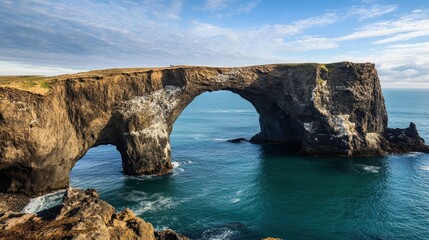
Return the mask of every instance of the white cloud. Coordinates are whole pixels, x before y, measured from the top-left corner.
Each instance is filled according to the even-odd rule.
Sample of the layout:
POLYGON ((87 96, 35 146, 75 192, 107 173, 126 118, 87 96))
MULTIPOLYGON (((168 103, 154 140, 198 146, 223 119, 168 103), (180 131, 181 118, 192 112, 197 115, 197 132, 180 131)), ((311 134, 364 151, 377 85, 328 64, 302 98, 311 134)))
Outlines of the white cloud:
POLYGON ((236 0, 206 0, 203 8, 218 17, 222 17, 236 15, 249 12, 255 8, 259 4, 260 0, 248 0, 244 1, 236 0))
POLYGON ((213 12, 221 10, 226 8, 230 5, 228 1, 229 0, 206 0, 205 7, 208 10, 213 12))
POLYGON ((335 23, 338 19, 337 15, 333 13, 328 13, 323 15, 304 19, 298 20, 291 24, 280 24, 268 26, 265 27, 266 30, 274 32, 275 34, 282 35, 294 35, 302 33, 305 30, 310 28, 324 26, 329 25, 335 23))
POLYGON ((396 10, 398 6, 396 5, 390 4, 392 5, 385 5, 375 4, 368 7, 359 6, 361 7, 355 7, 351 10, 351 14, 356 15, 358 16, 360 21, 361 21, 382 16, 383 15, 390 13, 396 10))
POLYGON ((71 73, 82 72, 76 69, 56 68, 42 67, 34 65, 27 65, 18 63, 10 62, 0 61, 0 75, 38 75, 53 76, 62 74, 71 73))
POLYGON ((365 56, 353 56, 354 54, 345 55, 336 57, 336 60, 342 60, 347 59, 358 62, 368 62, 368 61, 376 63, 377 67, 383 87, 402 87, 409 88, 422 87, 429 88, 429 68, 426 67, 429 65, 429 42, 419 42, 421 43, 405 44, 397 44, 386 47, 365 56))
POLYGON ((281 60, 281 55, 289 51, 304 51, 312 49, 320 49, 323 45, 333 48, 332 44, 317 45, 315 41, 326 42, 324 38, 308 36, 285 40, 302 33, 308 29, 332 24, 337 20, 336 15, 330 13, 315 17, 298 20, 290 24, 267 25, 254 29, 239 31, 196 21, 185 27, 181 26, 180 17, 167 17, 178 13, 181 8, 181 1, 170 1, 166 6, 176 10, 167 11, 163 18, 159 12, 162 6, 155 4, 142 6, 133 2, 117 3, 113 2, 99 3, 87 1, 78 6, 74 4, 69 5, 65 2, 39 2, 29 5, 18 2, 4 8, 8 13, 3 16, 10 21, 0 21, 0 30, 11 33, 0 37, 0 60, 6 61, 11 60, 29 64, 36 62, 42 66, 51 66, 64 68, 98 68, 176 64, 233 65, 256 64, 281 60))
MULTIPOLYGON (((106 1, 102 2, 88 1, 71 2, 63 0, 53 2, 43 1, 17 1, 0 1, 0 62, 0 74, 5 74, 8 65, 13 69, 28 74, 32 67, 35 73, 45 72, 50 75, 72 69, 88 69, 118 67, 159 66, 172 64, 215 65, 224 66, 260 64, 273 62, 310 61, 322 60, 326 62, 344 60, 377 63, 383 84, 398 84, 406 82, 423 85, 428 81, 429 72, 424 68, 428 63, 429 10, 416 10, 406 14, 391 16, 382 21, 370 22, 370 19, 398 10, 396 5, 374 5, 364 10, 360 8, 353 8, 353 14, 346 10, 344 16, 333 10, 319 15, 290 22, 280 22, 262 25, 255 25, 250 28, 231 28, 211 23, 205 20, 183 17, 185 2, 181 0, 147 1, 106 1), (359 26, 355 29, 342 30, 341 34, 335 29, 340 22, 348 24, 347 20, 359 26), (421 41, 412 45, 411 41, 421 41)), ((205 2, 205 10, 214 14, 235 14, 252 10, 260 1, 212 0, 205 2)))
MULTIPOLYGON (((282 38, 276 38, 272 39, 271 48, 272 53, 270 54, 275 54, 276 51, 281 53, 285 53, 305 52, 319 50, 327 50, 337 48, 338 46, 337 42, 333 41, 329 38, 327 38, 316 36, 304 36, 294 40, 290 40, 286 41, 282 38)), ((264 50, 268 50, 265 47, 264 50)))
POLYGON ((409 40, 417 37, 424 36, 429 36, 429 12, 426 10, 422 11, 414 11, 410 14, 407 14, 401 17, 397 20, 383 21, 379 21, 375 23, 369 24, 359 29, 353 33, 336 39, 339 41, 354 40, 369 38, 379 38, 374 43, 377 44, 389 43, 399 41, 409 40), (379 39, 383 37, 386 37, 383 39, 379 39))

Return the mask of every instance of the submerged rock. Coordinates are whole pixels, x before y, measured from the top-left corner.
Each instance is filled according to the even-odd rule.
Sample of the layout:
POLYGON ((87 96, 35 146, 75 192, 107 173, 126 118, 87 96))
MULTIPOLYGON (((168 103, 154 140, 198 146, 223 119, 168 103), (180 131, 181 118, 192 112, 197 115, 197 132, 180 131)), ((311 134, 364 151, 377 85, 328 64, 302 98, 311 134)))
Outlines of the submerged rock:
POLYGON ((300 153, 313 155, 360 156, 382 155, 388 152, 399 153, 410 151, 429 151, 417 132, 415 125, 408 130, 387 129, 388 119, 380 84, 374 64, 342 62, 330 64, 283 64, 233 68, 218 68, 181 66, 153 69, 115 69, 89 72, 50 78, 50 91, 44 95, 0 85, 0 192, 20 192, 30 195, 36 195, 68 187, 70 171, 76 162, 92 147, 104 144, 114 144, 121 154, 124 173, 129 175, 162 174, 172 171, 170 142, 169 138, 174 122, 180 114, 197 95, 210 91, 228 90, 238 94, 251 103, 259 114, 260 130, 250 141, 254 143, 274 143, 297 147, 300 153))
POLYGON ((245 138, 234 138, 236 139, 231 139, 227 140, 227 142, 236 143, 249 142, 249 140, 245 138))
POLYGON ((111 205, 100 199, 98 194, 94 189, 83 190, 70 188, 66 192, 64 196, 62 205, 36 214, 28 214, 9 211, 0 213, 0 239, 98 239, 102 240, 109 239, 130 239, 165 240, 188 240, 185 236, 178 234, 171 230, 156 232, 151 224, 135 216, 129 208, 117 213, 111 205))

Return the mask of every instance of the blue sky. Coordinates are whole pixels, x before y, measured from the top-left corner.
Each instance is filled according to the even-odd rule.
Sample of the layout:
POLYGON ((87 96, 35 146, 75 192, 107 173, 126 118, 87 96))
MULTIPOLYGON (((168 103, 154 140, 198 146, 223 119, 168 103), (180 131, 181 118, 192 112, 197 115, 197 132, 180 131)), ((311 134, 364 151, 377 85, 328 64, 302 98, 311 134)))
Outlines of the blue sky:
POLYGON ((429 88, 429 0, 398 1, 350 0, 337 1, 325 0, 302 1, 226 0, 167 0, 115 1, 111 0, 85 1, 69 1, 65 0, 49 1, 36 0, 32 1, 0 0, 0 74, 41 74, 52 75, 104 68, 162 66, 183 64, 192 65, 227 66, 240 66, 273 63, 308 62, 329 62, 348 61, 376 63, 383 87, 416 88, 429 88))

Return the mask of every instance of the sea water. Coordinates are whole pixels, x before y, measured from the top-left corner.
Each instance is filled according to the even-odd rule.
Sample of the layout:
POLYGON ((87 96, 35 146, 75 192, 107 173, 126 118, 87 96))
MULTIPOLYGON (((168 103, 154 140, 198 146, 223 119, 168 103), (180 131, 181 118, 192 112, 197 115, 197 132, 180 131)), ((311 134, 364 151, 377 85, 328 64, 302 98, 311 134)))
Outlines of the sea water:
MULTIPOLYGON (((94 188, 101 193, 101 197, 117 209, 130 208, 139 216, 152 223, 156 229, 171 228, 194 239, 258 239, 269 236, 287 239, 429 239, 429 154, 417 153, 367 158, 301 157, 290 153, 277 146, 264 146, 247 143, 230 143, 225 140, 242 137, 249 138, 259 132, 258 114, 250 103, 229 91, 200 94, 184 111, 176 122, 171 136, 173 171, 171 175, 134 177, 122 175, 120 156, 114 146, 101 146, 92 149, 76 164, 71 173, 71 187, 94 188)), ((395 90, 383 89, 389 116, 389 127, 408 127, 410 120, 415 122, 422 137, 429 140, 429 90, 395 90)), ((62 192, 33 200, 27 211, 35 211, 57 204, 62 192)))

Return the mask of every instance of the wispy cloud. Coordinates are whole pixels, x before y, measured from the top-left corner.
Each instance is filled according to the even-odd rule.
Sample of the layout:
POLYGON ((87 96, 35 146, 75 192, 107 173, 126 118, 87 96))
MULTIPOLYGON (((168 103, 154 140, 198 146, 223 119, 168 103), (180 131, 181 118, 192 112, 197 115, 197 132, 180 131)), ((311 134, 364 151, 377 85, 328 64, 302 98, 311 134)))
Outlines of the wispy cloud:
POLYGON ((336 14, 332 13, 328 13, 323 15, 322 15, 299 20, 296 21, 291 24, 281 24, 265 27, 267 28, 273 32, 273 33, 281 35, 294 35, 299 34, 306 30, 310 28, 324 26, 329 25, 334 23, 339 19, 336 14))
POLYGON ((351 34, 338 38, 339 41, 352 40, 370 38, 378 38, 373 42, 376 44, 388 43, 393 42, 407 40, 421 36, 429 36, 429 10, 416 10, 403 16, 396 20, 380 21, 373 23, 367 25, 358 29, 358 30, 351 34))
MULTIPOLYGON (((390 84, 401 81, 425 83, 429 81, 429 72, 424 69, 429 63, 425 56, 429 56, 428 38, 429 34, 429 11, 425 9, 398 13, 398 5, 367 5, 341 10, 346 14, 340 14, 339 10, 325 10, 315 15, 300 19, 257 24, 243 28, 236 28, 214 23, 221 20, 210 22, 211 17, 203 18, 188 18, 186 10, 186 1, 180 0, 153 1, 149 0, 133 1, 83 1, 73 2, 65 0, 51 1, 0 1, 0 73, 5 72, 5 63, 9 62, 15 67, 9 68, 16 70, 21 67, 26 74, 32 65, 37 65, 35 72, 59 72, 74 69, 87 69, 117 67, 153 66, 177 64, 214 65, 225 66, 259 64, 272 62, 313 61, 322 59, 326 61, 348 60, 377 62, 383 81, 390 84), (358 53, 364 48, 373 49, 358 53), (342 31, 337 30, 337 26, 342 26, 342 31)), ((215 0, 207 0, 197 9, 207 15, 230 16, 230 20, 242 13, 251 13, 263 1, 215 0)))
POLYGON ((18 72, 20 76, 21 75, 38 75, 53 76, 63 74, 81 72, 81 70, 73 69, 60 68, 48 67, 43 67, 32 65, 20 64, 22 63, 8 62, 0 61, 0 75, 17 75, 18 72))
POLYGON ((423 43, 403 44, 395 44, 374 51, 370 54, 366 54, 363 56, 357 56, 353 53, 352 53, 335 57, 337 61, 341 61, 345 59, 361 62, 369 61, 377 63, 377 68, 382 80, 382 85, 385 87, 401 87, 405 88, 416 87, 422 87, 429 88, 429 68, 427 68, 429 61, 429 42, 421 42, 423 43))
POLYGON ((222 10, 230 6, 230 2, 229 4, 228 0, 206 0, 205 4, 205 8, 208 10, 213 12, 217 11, 222 10))
POLYGON ((237 0, 206 0, 203 8, 218 17, 222 17, 236 15, 249 12, 255 8, 259 4, 260 0, 247 0, 243 1, 237 0))
POLYGON ((330 13, 315 17, 298 20, 290 24, 265 25, 258 28, 242 31, 221 27, 211 24, 195 21, 186 27, 181 27, 180 16, 175 17, 181 9, 181 1, 168 1, 166 6, 155 4, 142 6, 133 2, 116 3, 111 1, 105 3, 85 1, 79 5, 61 1, 55 2, 36 2, 29 4, 19 1, 3 5, 0 11, 0 31, 3 35, 0 39, 0 60, 10 60, 19 61, 25 64, 36 62, 41 65, 71 68, 97 68, 144 65, 163 65, 183 63, 193 64, 234 65, 252 64, 280 60, 279 53, 286 51, 302 51, 321 48, 311 43, 310 37, 303 37, 302 42, 293 42, 278 41, 301 33, 308 29, 333 24, 336 20, 336 15, 330 13), (161 16, 160 9, 169 8, 171 11, 164 11, 161 16))
POLYGON ((398 6, 393 4, 389 5, 385 5, 375 4, 374 5, 366 6, 353 7, 350 14, 357 15, 360 21, 361 21, 382 16, 383 15, 390 13, 394 11, 398 8, 398 6))

